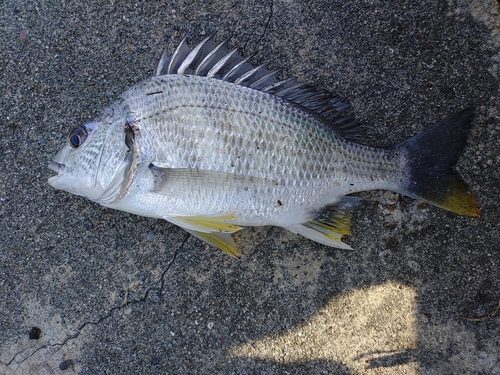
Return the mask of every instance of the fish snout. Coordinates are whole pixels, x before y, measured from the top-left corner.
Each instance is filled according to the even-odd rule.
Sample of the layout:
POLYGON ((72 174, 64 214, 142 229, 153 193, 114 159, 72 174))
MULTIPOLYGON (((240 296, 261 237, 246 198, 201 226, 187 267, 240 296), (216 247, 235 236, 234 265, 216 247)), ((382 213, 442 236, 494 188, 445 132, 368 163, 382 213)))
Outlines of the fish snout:
POLYGON ((56 186, 54 185, 59 178, 64 172, 66 168, 66 165, 64 164, 53 161, 51 161, 48 166, 50 170, 51 169, 58 174, 54 176, 51 176, 48 180, 49 186, 50 184, 53 188, 54 187, 56 186))

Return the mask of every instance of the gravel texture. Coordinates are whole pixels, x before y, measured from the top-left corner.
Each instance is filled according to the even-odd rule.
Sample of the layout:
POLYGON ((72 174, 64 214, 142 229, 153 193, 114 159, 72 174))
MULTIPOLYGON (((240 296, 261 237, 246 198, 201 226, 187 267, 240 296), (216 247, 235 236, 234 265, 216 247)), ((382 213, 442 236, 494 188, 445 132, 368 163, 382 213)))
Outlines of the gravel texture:
POLYGON ((283 1, 166 1, 0 1, 0 161, 0 374, 459 374, 500 374, 500 312, 495 313, 500 301, 500 122, 499 118, 500 6, 498 1, 283 1), (165 44, 174 48, 186 33, 196 42, 215 30, 219 41, 232 34, 232 44, 248 54, 257 51, 254 63, 269 61, 272 68, 283 68, 282 77, 296 76, 303 82, 335 92, 351 102, 354 115, 366 125, 366 143, 381 146, 399 142, 427 128, 440 119, 471 104, 477 107, 475 125, 458 169, 472 187, 482 209, 480 218, 461 217, 393 193, 378 191, 365 193, 353 219, 352 252, 329 248, 275 227, 247 228, 235 236, 243 255, 237 261, 193 238, 179 228, 168 223, 106 209, 83 198, 52 189, 46 181, 53 173, 46 167, 73 127, 91 119, 127 87, 150 76, 165 44))

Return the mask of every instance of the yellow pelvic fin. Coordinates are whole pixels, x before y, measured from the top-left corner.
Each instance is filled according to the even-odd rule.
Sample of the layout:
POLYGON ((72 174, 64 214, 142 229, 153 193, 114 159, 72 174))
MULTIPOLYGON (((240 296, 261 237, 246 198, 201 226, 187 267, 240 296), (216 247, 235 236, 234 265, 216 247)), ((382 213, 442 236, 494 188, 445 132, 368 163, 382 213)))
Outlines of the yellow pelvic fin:
POLYGON ((226 222, 236 218, 236 216, 227 214, 228 215, 210 216, 176 216, 172 219, 169 220, 182 227, 185 229, 189 229, 201 232, 211 233, 216 232, 233 233, 243 228, 242 227, 226 222))
POLYGON ((201 232, 183 228, 188 232, 194 236, 207 243, 222 250, 230 256, 239 258, 241 255, 237 249, 235 244, 229 233, 211 233, 201 232))

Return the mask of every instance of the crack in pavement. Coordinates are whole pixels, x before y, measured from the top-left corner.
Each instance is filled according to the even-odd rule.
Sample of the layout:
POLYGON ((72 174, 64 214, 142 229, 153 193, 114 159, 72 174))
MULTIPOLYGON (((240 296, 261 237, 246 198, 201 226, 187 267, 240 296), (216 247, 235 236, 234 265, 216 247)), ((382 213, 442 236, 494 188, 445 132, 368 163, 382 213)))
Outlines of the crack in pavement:
POLYGON ((256 46, 260 45, 260 43, 266 34, 269 27, 270 22, 273 16, 273 12, 274 0, 271 0, 269 15, 267 21, 265 21, 264 29, 261 35, 258 39, 256 43, 256 46))
MULTIPOLYGON (((266 34, 270 24, 270 22, 273 16, 273 14, 274 0, 271 0, 270 8, 267 21, 265 21, 264 28, 264 29, 260 36, 255 43, 255 46, 259 46, 262 40, 266 34)), ((246 42, 245 42, 242 48, 242 50, 247 51, 247 44, 250 42, 248 41, 246 42)))
MULTIPOLYGON (((112 307, 106 315, 99 318, 97 320, 84 322, 76 329, 76 333, 68 336, 60 343, 51 344, 50 342, 37 348, 35 351, 25 358, 18 362, 20 365, 32 357, 38 352, 44 349, 60 347, 52 354, 57 353, 69 341, 77 338, 85 327, 89 325, 97 325, 112 316, 114 312, 124 308, 130 305, 140 303, 146 301, 152 290, 162 290, 165 284, 165 275, 168 273, 176 259, 178 254, 192 235, 187 234, 180 246, 175 251, 172 258, 163 272, 162 272, 159 286, 153 286, 148 289, 141 298, 128 301, 128 292, 127 292, 124 303, 118 306, 112 307)), ((8 367, 12 364, 19 355, 31 348, 24 348, 13 356, 11 360, 6 363, 1 361, 0 363, 8 367)))

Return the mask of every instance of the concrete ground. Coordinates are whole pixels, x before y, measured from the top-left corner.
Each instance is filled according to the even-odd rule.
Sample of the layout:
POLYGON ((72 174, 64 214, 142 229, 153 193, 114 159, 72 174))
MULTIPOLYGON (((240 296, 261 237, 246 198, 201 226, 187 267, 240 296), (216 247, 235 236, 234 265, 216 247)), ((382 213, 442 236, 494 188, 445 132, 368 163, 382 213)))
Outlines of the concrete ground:
POLYGON ((93 1, 25 1, 5 0, 0 2, 0 303, 0 374, 500 374, 500 223, 500 105, 499 86, 500 6, 498 1, 298 1, 93 1), (246 228, 235 236, 243 255, 238 261, 200 242, 172 224, 106 209, 88 200, 51 188, 46 181, 53 173, 46 167, 73 127, 91 119, 127 87, 150 76, 165 44, 174 47, 186 33, 196 42, 217 29, 219 40, 233 34, 232 43, 248 54, 257 51, 254 63, 270 61, 272 68, 283 68, 282 77, 296 76, 302 81, 337 93, 351 102, 355 116, 366 125, 366 143, 381 146, 396 143, 425 129, 446 115, 472 104, 478 108, 474 128, 458 167, 481 204, 480 218, 461 217, 396 194, 380 191, 360 194, 365 199, 355 211, 350 242, 355 251, 328 248, 278 228, 246 228))

